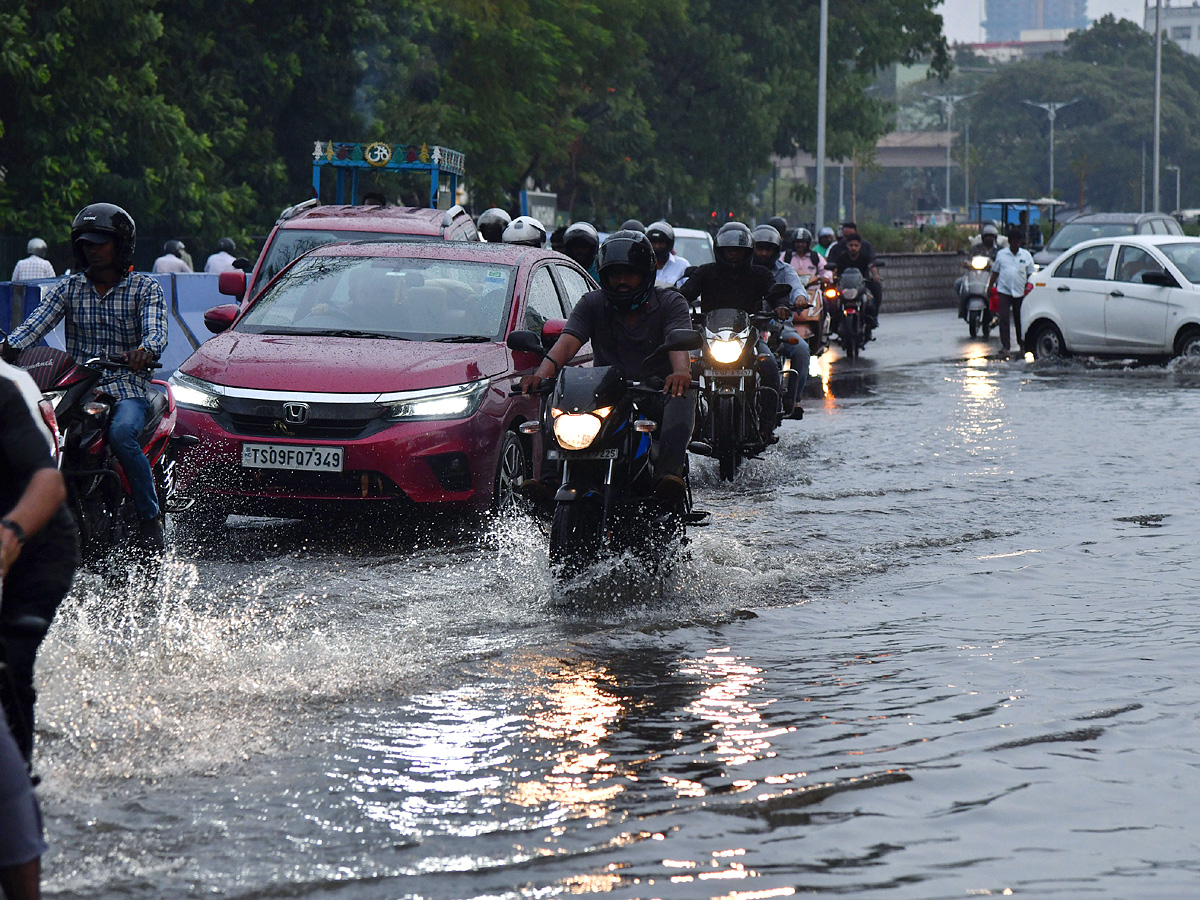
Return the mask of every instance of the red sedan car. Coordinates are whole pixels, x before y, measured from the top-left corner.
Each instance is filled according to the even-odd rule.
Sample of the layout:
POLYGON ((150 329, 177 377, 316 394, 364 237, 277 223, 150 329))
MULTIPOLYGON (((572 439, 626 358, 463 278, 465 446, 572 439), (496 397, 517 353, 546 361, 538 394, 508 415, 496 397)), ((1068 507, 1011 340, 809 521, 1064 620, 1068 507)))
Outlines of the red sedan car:
POLYGON ((594 286, 584 270, 559 253, 526 247, 469 242, 389 243, 365 242, 323 245, 296 260, 241 312, 230 306, 210 310, 206 320, 219 334, 205 343, 170 378, 179 410, 176 434, 186 436, 174 473, 174 505, 180 512, 303 514, 329 504, 448 504, 480 510, 504 504, 541 451, 517 426, 538 416, 537 399, 508 395, 513 381, 540 362, 536 355, 509 351, 504 342, 510 331, 530 328, 552 343, 576 299, 594 286))

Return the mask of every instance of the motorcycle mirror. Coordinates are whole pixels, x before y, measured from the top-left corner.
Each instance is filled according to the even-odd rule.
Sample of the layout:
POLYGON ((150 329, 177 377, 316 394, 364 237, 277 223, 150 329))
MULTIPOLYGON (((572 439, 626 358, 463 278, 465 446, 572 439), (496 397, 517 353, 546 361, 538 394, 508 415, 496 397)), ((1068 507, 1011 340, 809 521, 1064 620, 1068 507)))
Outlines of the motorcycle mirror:
POLYGON ((543 346, 541 337, 531 331, 525 330, 518 330, 510 333, 505 341, 508 348, 515 351, 532 353, 545 358, 547 353, 543 346))
POLYGON ((786 284, 775 284, 766 294, 766 301, 772 305, 778 301, 786 298, 791 294, 791 288, 786 284))
POLYGON ((697 266, 690 266, 685 269, 684 273, 684 277, 690 277, 695 274, 699 267, 697 266))
POLYGON ((701 334, 695 330, 683 328, 685 329, 675 329, 668 333, 663 349, 667 351, 691 351, 701 349, 703 342, 701 334))

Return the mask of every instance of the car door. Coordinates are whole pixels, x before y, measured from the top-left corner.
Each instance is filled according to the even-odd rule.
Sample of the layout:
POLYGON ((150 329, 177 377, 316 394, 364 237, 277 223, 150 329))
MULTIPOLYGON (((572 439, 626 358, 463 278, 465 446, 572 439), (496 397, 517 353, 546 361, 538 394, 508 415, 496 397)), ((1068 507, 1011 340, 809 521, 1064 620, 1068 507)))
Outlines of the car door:
POLYGON ((1107 349, 1104 312, 1109 282, 1105 280, 1113 247, 1110 242, 1083 248, 1072 254, 1054 269, 1055 310, 1058 312, 1065 342, 1070 350, 1084 352, 1101 352, 1107 349))
POLYGON ((1172 288, 1144 283, 1142 276, 1148 273, 1163 273, 1166 267, 1146 248, 1130 244, 1119 244, 1105 303, 1105 321, 1106 341, 1109 352, 1148 353, 1164 352, 1166 341, 1166 328, 1172 288))

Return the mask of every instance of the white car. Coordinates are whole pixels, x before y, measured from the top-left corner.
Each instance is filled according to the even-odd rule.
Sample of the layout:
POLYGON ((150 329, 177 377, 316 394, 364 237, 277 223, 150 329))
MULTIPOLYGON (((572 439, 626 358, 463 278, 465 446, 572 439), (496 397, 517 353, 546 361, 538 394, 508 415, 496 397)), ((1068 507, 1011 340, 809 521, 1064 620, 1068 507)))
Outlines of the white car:
POLYGON ((700 229, 682 228, 674 228, 676 238, 674 251, 687 260, 691 266, 698 266, 710 263, 715 261, 712 236, 706 231, 700 229))
POLYGON ((1037 358, 1079 354, 1121 357, 1200 356, 1200 238, 1171 235, 1132 235, 1087 240, 1070 248, 1061 258, 1032 276, 1033 288, 1024 300, 1021 311, 1025 347, 1037 358))

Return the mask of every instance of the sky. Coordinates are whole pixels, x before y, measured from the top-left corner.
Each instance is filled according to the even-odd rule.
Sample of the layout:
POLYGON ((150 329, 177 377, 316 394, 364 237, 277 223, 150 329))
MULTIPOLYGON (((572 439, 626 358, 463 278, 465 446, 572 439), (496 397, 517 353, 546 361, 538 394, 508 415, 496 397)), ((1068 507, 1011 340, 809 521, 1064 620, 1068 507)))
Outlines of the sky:
MULTIPOLYGON (((941 9, 945 25, 944 30, 948 41, 974 43, 984 41, 984 35, 980 24, 984 16, 984 0, 944 0, 941 9)), ((1118 18, 1130 19, 1140 24, 1143 17, 1143 0, 1088 0, 1088 14, 1090 19, 1097 19, 1111 12, 1118 18)))

